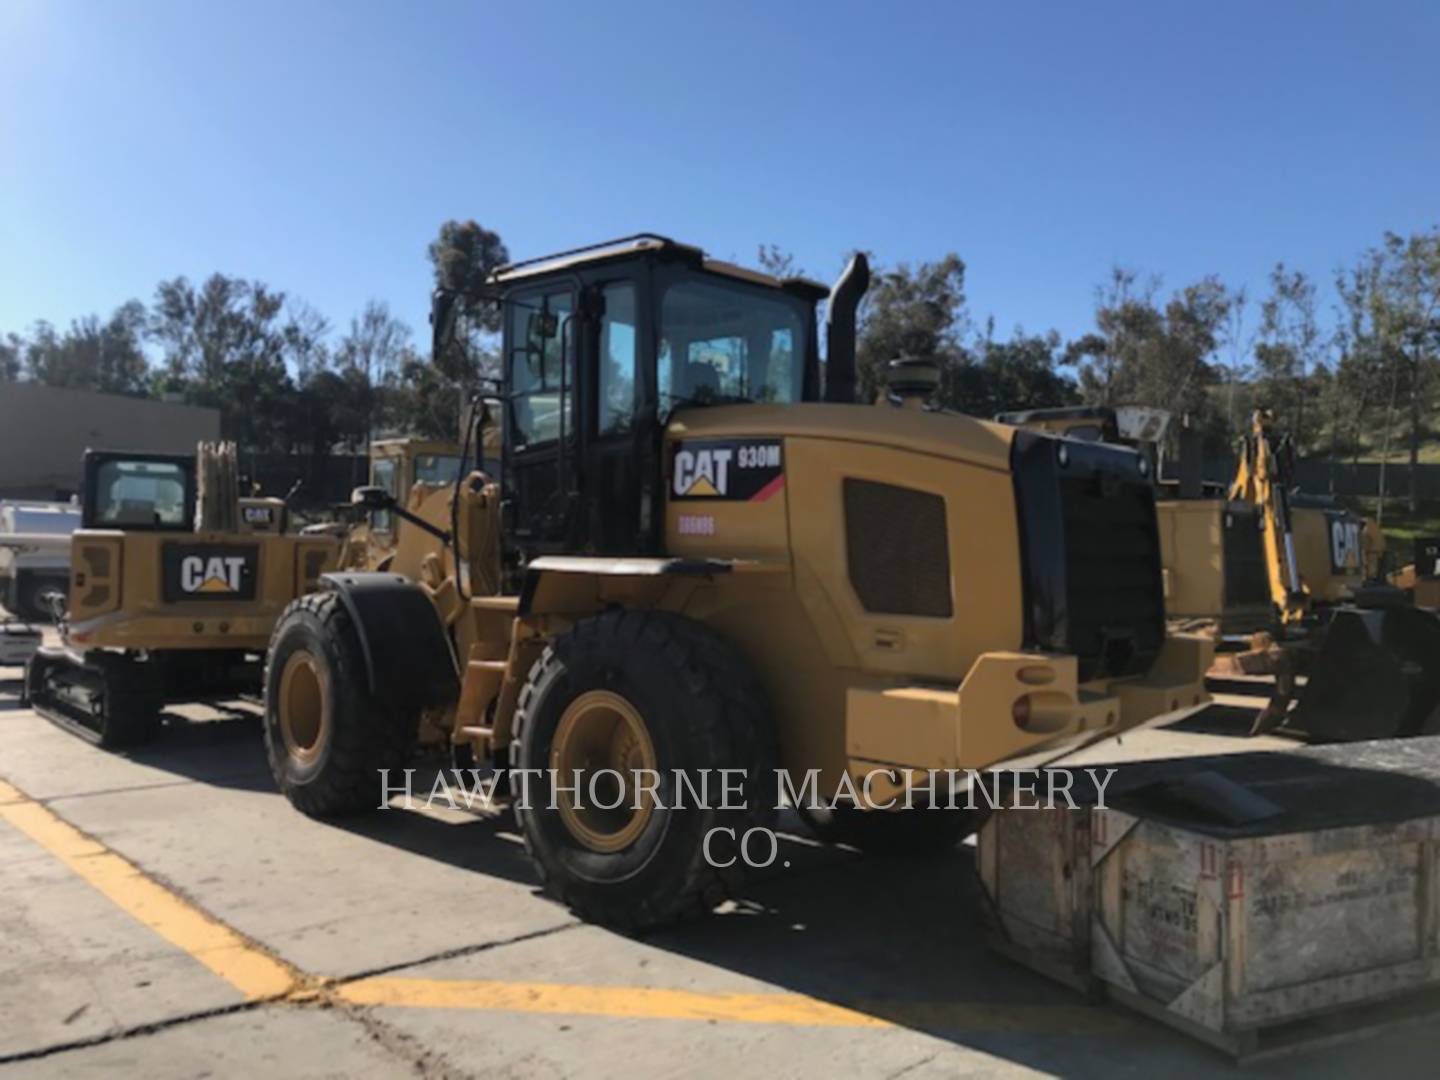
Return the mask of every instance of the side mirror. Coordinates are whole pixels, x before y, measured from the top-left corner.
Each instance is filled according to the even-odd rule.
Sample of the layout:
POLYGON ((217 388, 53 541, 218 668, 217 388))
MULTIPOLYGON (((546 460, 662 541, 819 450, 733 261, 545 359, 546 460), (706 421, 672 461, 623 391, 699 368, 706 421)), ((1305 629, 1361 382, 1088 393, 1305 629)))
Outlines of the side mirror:
POLYGON ((432 331, 432 359, 438 359, 454 340, 457 312, 457 294, 451 290, 437 289, 432 293, 432 306, 430 316, 432 331))
POLYGON ((363 486, 353 489, 351 497, 351 505, 363 510, 384 510, 393 508, 395 504, 394 497, 382 487, 376 486, 363 486))
POLYGON ((559 327, 559 318, 554 313, 537 311, 529 314, 527 321, 527 343, 542 352, 545 342, 553 338, 557 335, 559 327))

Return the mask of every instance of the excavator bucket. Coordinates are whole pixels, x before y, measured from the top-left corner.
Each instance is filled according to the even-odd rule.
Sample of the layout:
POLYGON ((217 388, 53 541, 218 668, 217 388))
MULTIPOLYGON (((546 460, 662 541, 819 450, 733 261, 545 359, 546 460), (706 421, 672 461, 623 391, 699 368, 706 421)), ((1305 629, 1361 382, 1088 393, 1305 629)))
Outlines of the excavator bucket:
POLYGON ((1317 740, 1350 741, 1440 734, 1440 617, 1431 611, 1405 606, 1379 608, 1341 608, 1333 614, 1319 652, 1308 665, 1308 681, 1283 727, 1317 740))

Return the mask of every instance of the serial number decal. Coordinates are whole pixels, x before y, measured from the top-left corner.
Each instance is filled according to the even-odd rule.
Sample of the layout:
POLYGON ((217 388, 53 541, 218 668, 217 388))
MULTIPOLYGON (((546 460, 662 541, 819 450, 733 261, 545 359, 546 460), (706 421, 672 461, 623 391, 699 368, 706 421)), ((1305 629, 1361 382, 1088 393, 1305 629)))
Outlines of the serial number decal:
POLYGON ((678 516, 677 529, 680 536, 713 536, 716 532, 715 518, 711 515, 698 515, 682 514, 678 516))
POLYGON ((778 492, 784 485, 783 447, 780 439, 695 439, 676 442, 671 465, 671 497, 678 500, 699 499, 734 501, 763 501, 778 492))

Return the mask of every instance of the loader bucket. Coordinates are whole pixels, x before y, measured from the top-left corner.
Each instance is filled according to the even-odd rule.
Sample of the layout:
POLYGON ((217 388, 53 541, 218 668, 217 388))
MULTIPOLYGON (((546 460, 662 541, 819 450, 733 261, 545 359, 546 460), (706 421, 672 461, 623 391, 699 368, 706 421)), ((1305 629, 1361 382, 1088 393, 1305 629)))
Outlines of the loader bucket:
POLYGON ((1440 617, 1428 610, 1399 606, 1386 608, 1343 608, 1336 611, 1327 627, 1321 649, 1310 663, 1308 682, 1285 722, 1285 727, 1318 740, 1348 741, 1403 737, 1440 733, 1436 708, 1440 703, 1440 617))

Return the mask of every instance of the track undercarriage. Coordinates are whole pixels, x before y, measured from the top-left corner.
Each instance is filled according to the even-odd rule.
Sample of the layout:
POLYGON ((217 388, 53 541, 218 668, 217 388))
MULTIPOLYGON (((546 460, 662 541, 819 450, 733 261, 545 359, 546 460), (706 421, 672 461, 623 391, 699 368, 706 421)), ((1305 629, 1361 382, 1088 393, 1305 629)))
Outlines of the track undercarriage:
POLYGON ((62 647, 43 647, 27 666, 25 697, 36 712, 69 731, 105 749, 132 747, 151 741, 161 731, 161 712, 168 703, 229 700, 259 692, 263 662, 258 655, 240 652, 199 650, 183 652, 137 653, 102 650, 80 652, 62 647))

